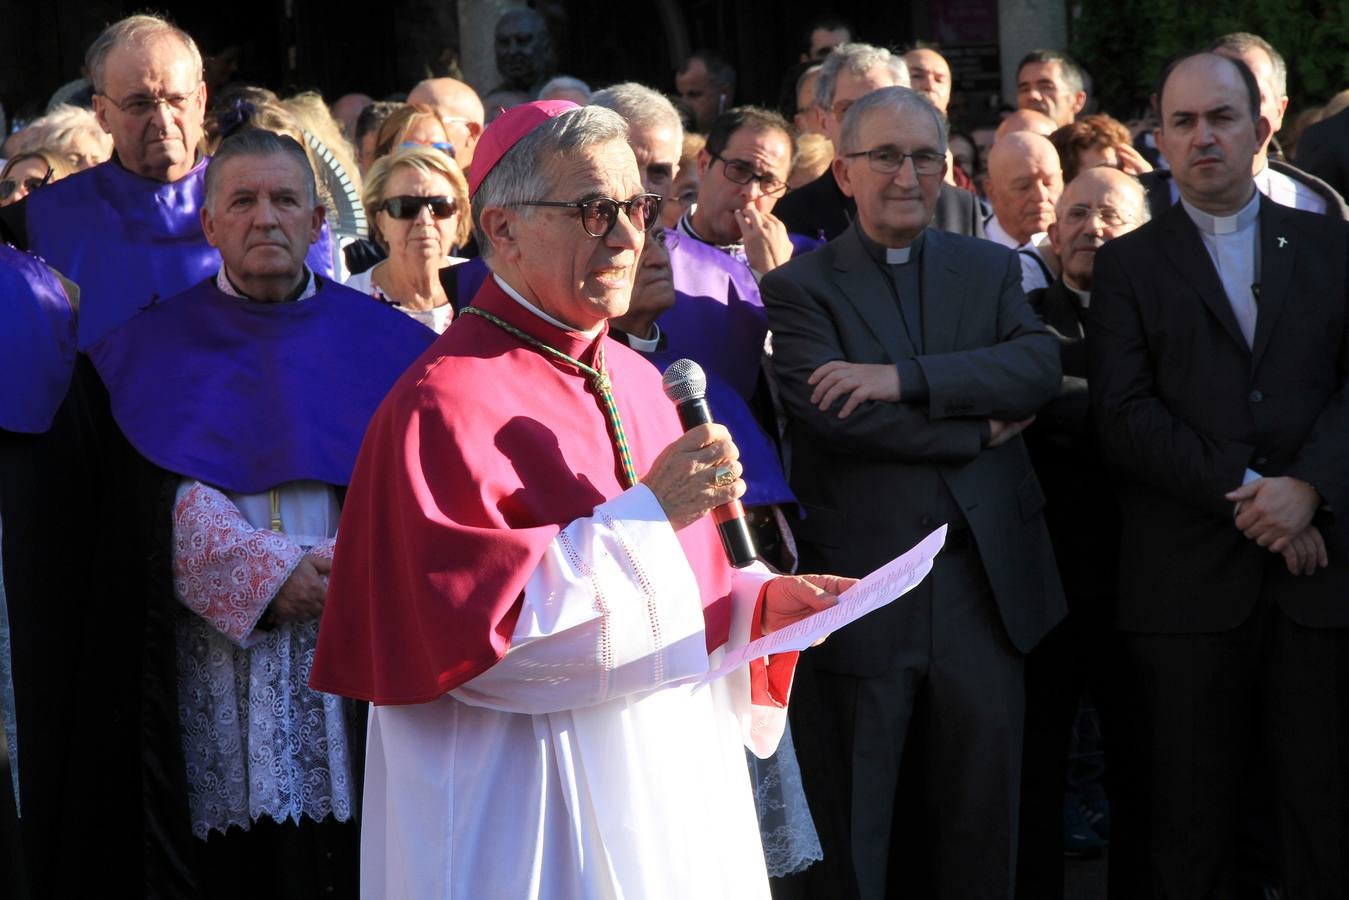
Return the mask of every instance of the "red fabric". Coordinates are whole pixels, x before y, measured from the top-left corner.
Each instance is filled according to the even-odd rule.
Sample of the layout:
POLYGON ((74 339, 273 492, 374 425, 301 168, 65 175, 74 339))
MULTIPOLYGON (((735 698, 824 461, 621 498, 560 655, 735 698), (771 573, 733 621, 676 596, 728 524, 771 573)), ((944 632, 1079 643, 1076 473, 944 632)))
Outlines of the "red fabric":
POLYGON ((515 106, 498 116, 484 131, 475 147, 469 180, 469 195, 474 195, 482 182, 504 155, 522 138, 537 127, 552 118, 578 106, 571 101, 555 100, 551 101, 536 101, 515 106))
MULTIPOLYGON (((559 530, 623 491, 622 475, 599 402, 574 367, 552 360, 481 317, 462 315, 402 377, 375 414, 365 438, 346 499, 311 680, 314 689, 384 704, 426 702, 460 685, 496 663, 508 649, 526 583, 559 530)), ((662 394, 659 371, 627 347, 602 336, 607 367, 638 473, 645 473, 661 450, 682 433, 673 406, 662 394)), ((709 650, 725 643, 729 631, 731 574, 712 523, 707 517, 677 535, 702 589, 709 650)), ((569 355, 590 362, 595 342, 550 326, 512 300, 489 277, 472 303, 569 355)))
MULTIPOLYGON (((795 668, 800 652, 790 652, 753 660, 748 665, 750 677, 751 701, 752 705, 785 708, 788 703, 795 668)), ((753 615, 750 637, 751 642, 763 637, 762 618, 769 583, 766 582, 760 591, 753 615)))

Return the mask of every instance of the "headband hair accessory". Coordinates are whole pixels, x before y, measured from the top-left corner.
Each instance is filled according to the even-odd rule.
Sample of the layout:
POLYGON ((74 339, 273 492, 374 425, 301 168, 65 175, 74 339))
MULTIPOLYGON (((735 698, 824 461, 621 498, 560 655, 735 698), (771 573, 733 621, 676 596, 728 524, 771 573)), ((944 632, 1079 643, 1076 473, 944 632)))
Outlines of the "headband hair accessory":
POLYGON ((256 115, 257 111, 255 106, 249 101, 239 98, 235 98, 228 107, 218 116, 219 134, 222 140, 230 136, 245 127, 256 115))

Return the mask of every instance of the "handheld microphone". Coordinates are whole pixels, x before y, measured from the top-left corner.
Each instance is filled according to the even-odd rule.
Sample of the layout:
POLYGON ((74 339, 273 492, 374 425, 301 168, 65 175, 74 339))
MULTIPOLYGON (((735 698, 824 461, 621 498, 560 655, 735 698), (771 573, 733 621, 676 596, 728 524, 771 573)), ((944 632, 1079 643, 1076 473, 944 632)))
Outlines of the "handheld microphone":
MULTIPOLYGON (((705 399, 707 383, 705 373, 697 363, 688 359, 679 359, 672 363, 663 374, 662 383, 665 394, 675 405, 682 426, 688 431, 700 425, 710 424, 713 420, 705 399)), ((756 560, 756 552, 746 521, 743 507, 738 499, 712 509, 712 515, 729 562, 734 567, 741 569, 756 560)))

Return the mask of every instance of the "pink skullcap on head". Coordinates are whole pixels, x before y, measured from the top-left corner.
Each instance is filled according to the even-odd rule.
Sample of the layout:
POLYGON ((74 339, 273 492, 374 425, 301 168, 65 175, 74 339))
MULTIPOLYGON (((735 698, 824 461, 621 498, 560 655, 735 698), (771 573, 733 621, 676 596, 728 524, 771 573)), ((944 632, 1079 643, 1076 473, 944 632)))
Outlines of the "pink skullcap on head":
POLYGON ((551 119, 569 110, 578 108, 578 104, 565 100, 536 101, 515 106, 498 116, 484 131, 475 148, 470 168, 469 189, 470 196, 474 195, 485 177, 512 147, 536 128, 551 119))

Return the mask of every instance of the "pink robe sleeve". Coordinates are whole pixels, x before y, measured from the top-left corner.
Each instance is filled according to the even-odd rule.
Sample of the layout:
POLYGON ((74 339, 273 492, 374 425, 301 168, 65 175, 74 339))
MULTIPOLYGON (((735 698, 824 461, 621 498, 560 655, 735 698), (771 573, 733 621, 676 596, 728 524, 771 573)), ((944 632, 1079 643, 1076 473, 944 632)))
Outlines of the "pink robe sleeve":
POLYGON ((175 502, 173 517, 173 568, 175 595, 185 605, 236 644, 247 647, 254 639, 257 625, 268 606, 304 556, 304 550, 282 534, 252 527, 234 505, 219 491, 197 482, 184 483, 175 502))

